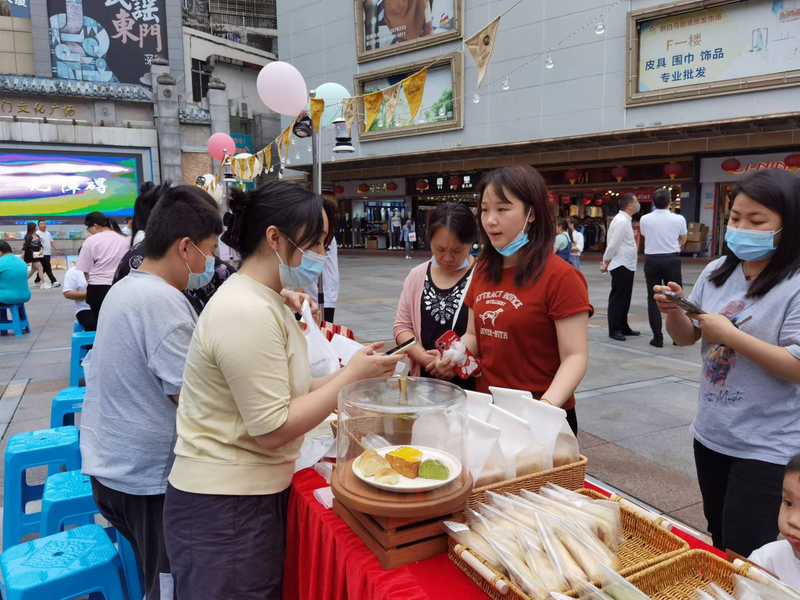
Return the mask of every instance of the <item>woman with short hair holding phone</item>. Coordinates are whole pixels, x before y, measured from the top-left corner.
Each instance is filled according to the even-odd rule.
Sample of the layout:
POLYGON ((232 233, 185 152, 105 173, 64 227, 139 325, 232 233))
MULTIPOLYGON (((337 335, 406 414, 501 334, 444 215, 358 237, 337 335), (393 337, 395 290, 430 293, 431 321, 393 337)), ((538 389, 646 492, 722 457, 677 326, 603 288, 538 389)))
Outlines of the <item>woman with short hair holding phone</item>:
POLYGON ((676 343, 686 347, 702 339, 701 352, 703 363, 698 412, 690 429, 694 438, 694 454, 706 519, 715 546, 746 555, 777 537, 784 467, 800 449, 800 276, 800 181, 788 171, 764 170, 746 176, 733 188, 734 201, 725 236, 727 247, 726 256, 710 263, 701 274, 687 300, 706 314, 686 313, 663 293, 671 291, 683 297, 683 290, 675 283, 654 287, 659 308, 666 316, 667 331, 676 343))
MULTIPOLYGON (((566 410, 570 427, 577 432, 574 392, 584 376, 588 363, 588 319, 594 310, 589 302, 587 281, 577 269, 554 254, 555 226, 545 181, 535 169, 529 166, 511 166, 492 171, 480 181, 477 191, 479 198, 479 224, 482 246, 475 273, 465 301, 470 310, 468 329, 463 339, 473 354, 482 359, 482 376, 477 379, 478 392, 488 392, 489 385, 529 391, 535 398, 566 410)), ((438 358, 434 369, 445 377, 454 369, 449 360, 438 358)))

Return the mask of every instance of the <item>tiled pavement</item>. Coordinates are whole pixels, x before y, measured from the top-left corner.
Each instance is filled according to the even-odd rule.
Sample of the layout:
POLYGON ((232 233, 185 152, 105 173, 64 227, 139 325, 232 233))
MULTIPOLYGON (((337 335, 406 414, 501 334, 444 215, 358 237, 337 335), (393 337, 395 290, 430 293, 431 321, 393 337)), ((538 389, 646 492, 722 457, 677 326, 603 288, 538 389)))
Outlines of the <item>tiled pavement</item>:
MULTIPOLYGON (((637 274, 629 323, 643 334, 624 343, 609 340, 605 321, 610 278, 599 273, 597 261, 585 260, 582 265, 596 313, 590 322, 590 365, 577 394, 581 449, 588 458, 590 475, 699 530, 706 530, 694 468, 689 427, 695 413, 700 369, 699 348, 674 348, 667 337, 664 349, 650 347, 642 264, 637 274)), ((0 456, 5 450, 9 434, 49 427, 49 403, 57 391, 68 385, 70 336, 72 328, 73 303, 63 299, 59 289, 33 291, 32 301, 27 305, 33 333, 20 338, 0 337, 0 456)), ((340 251, 341 290, 336 310, 336 322, 352 328, 363 341, 391 340, 396 306, 406 274, 423 260, 405 261, 402 255, 366 256, 340 251)), ((683 280, 693 284, 704 265, 696 262, 684 263, 683 280)), ((44 473, 36 473, 33 480, 43 479, 44 473)))

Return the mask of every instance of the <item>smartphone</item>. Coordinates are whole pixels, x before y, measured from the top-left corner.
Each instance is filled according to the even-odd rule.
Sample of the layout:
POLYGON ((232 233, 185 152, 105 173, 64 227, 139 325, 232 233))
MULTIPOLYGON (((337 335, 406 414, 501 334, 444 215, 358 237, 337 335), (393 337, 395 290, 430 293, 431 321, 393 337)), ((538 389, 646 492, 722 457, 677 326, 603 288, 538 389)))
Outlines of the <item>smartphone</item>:
POLYGON ((411 338, 405 342, 385 352, 385 355, 392 355, 397 353, 404 352, 416 344, 417 342, 416 338, 411 338))
POLYGON ((698 314, 707 314, 703 310, 685 299, 674 292, 670 291, 659 292, 676 303, 680 308, 687 312, 698 314))
MULTIPOLYGON (((476 377, 480 376, 481 370, 481 364, 479 360, 474 357, 468 348, 464 346, 466 356, 463 364, 456 364, 455 367, 457 373, 461 379, 465 379, 471 376, 476 377)), ((462 342, 461 338, 453 331, 448 331, 436 341, 436 346, 442 354, 452 346, 455 342, 462 342)))

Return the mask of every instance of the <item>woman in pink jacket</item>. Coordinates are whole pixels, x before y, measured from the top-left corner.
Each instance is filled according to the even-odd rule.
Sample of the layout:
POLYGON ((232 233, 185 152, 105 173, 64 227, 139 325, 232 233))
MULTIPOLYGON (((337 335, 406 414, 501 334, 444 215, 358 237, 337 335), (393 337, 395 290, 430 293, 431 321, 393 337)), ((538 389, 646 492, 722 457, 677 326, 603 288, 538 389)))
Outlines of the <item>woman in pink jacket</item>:
MULTIPOLYGON (((436 340, 450 330, 461 336, 467 331, 469 309, 463 306, 463 301, 471 280, 475 260, 469 253, 478 235, 476 219, 467 204, 455 202, 441 204, 430 216, 427 230, 429 243, 433 256, 430 261, 412 269, 405 281, 398 307, 394 330, 395 341, 399 344, 415 337, 418 343, 407 351, 411 364, 411 376, 436 377, 441 375, 436 372, 435 364, 438 353, 435 349, 436 340)), ((474 389, 474 379, 461 380, 456 378, 453 382, 467 389, 474 389)))

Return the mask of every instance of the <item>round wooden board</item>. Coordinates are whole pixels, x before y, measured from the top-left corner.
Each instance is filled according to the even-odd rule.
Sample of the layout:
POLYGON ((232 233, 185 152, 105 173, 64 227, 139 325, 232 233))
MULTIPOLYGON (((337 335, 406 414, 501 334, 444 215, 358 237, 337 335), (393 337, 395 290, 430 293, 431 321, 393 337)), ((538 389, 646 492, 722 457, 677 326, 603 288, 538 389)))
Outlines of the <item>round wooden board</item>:
POLYGON ((465 467, 458 478, 446 486, 431 491, 414 493, 397 493, 378 489, 362 481, 353 473, 352 460, 336 466, 331 481, 332 491, 337 500, 350 509, 371 515, 422 520, 433 518, 459 510, 473 491, 472 477, 465 467))

